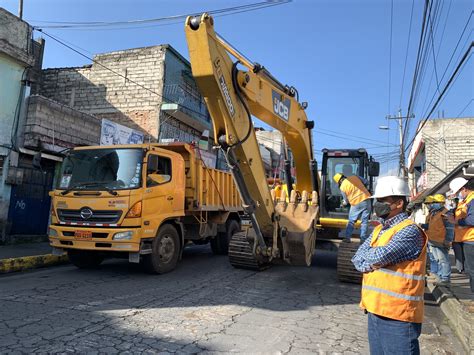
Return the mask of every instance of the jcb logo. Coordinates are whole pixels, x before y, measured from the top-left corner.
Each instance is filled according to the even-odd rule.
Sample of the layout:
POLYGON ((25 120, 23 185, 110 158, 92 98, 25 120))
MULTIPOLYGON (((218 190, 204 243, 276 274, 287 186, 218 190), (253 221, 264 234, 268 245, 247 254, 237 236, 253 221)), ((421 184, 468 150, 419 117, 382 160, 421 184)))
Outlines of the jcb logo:
POLYGON ((290 101, 287 97, 282 100, 283 96, 274 91, 272 91, 273 105, 273 107, 274 113, 283 119, 287 121, 288 121, 289 117, 290 105, 290 101))

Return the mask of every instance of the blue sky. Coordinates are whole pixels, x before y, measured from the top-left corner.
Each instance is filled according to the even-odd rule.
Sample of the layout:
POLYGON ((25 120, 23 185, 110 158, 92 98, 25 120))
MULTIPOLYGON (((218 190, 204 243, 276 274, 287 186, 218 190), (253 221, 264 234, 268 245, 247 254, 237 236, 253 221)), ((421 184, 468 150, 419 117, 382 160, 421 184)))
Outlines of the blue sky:
MULTIPOLYGON (((390 123, 391 131, 381 131, 378 126, 387 124, 385 115, 396 114, 399 107, 406 113, 416 57, 423 11, 423 1, 414 0, 411 36, 403 92, 402 85, 412 0, 393 0, 392 70, 389 100, 389 79, 391 0, 295 0, 290 3, 261 10, 215 18, 215 28, 220 34, 253 61, 263 64, 282 82, 295 86, 299 91, 301 100, 309 103, 306 115, 316 123, 314 142, 317 151, 323 148, 354 148, 365 147, 373 154, 386 154, 398 146, 385 147, 399 142, 395 122, 390 123)), ((24 0, 24 19, 34 25, 41 21, 111 21, 144 19, 196 12, 253 3, 258 1, 210 1, 94 0, 24 0)), ((442 88, 471 40, 474 18, 470 22, 444 78, 440 80, 472 10, 472 2, 468 0, 444 0, 439 2, 438 17, 434 24, 434 51, 436 56, 436 74, 434 68, 432 55, 428 56, 425 75, 414 111, 416 116, 410 127, 409 141, 436 90, 436 75, 442 88)), ((46 31, 93 54, 122 49, 169 43, 188 59, 183 26, 182 22, 172 25, 130 29, 95 31, 52 29, 46 31)), ((444 117, 474 116, 472 57, 435 112, 435 118, 444 111, 444 117)), ((46 38, 44 67, 59 67, 78 66, 89 63, 86 59, 46 38)), ((13 13, 17 12, 18 0, 2 0, 0 5, 13 13)), ((382 165, 382 172, 397 167, 396 159, 382 165)))

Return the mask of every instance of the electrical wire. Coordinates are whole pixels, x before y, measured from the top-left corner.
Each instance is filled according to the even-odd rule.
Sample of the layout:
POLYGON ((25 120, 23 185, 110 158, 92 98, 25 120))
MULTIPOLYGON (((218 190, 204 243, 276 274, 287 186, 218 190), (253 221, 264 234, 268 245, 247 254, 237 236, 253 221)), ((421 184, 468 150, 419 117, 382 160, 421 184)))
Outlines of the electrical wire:
MULTIPOLYGON (((456 52, 467 28, 469 24, 472 17, 474 11, 471 11, 471 13, 467 20, 465 25, 463 29, 455 47, 449 60, 447 65, 446 66, 441 79, 442 82, 448 70, 456 52)), ((429 104, 428 103, 428 108, 432 103, 436 95, 436 91, 432 97, 429 104)), ((469 34, 466 41, 468 41, 470 37, 470 35, 469 34)), ((422 117, 427 117, 425 116, 427 109, 424 113, 425 113, 422 117)), ((472 29, 471 32, 472 34, 472 29)))
POLYGON ((436 58, 435 54, 434 43, 433 26, 433 22, 430 18, 430 16, 429 15, 428 20, 430 33, 431 39, 431 44, 433 60, 434 71, 436 80, 437 90, 439 94, 440 92, 440 87, 439 89, 440 82, 438 77, 437 68, 436 58))
POLYGON ((411 10, 409 27, 408 34, 408 38, 407 42, 405 60, 403 73, 402 80, 401 90, 400 94, 399 107, 401 107, 402 98, 404 86, 406 70, 409 47, 411 35, 412 22, 413 16, 414 4, 414 0, 412 0, 412 5, 411 10))
MULTIPOLYGON (((412 81, 412 85, 408 103, 407 114, 408 118, 412 113, 412 109, 415 91, 417 84, 420 62, 421 64, 421 58, 424 39, 425 27, 426 19, 428 11, 428 7, 429 3, 428 0, 426 0, 425 3, 423 14, 422 26, 420 34, 419 42, 418 46, 416 63, 412 81)), ((407 125, 405 125, 404 131, 402 137, 406 136, 407 125)))
POLYGON ((467 104, 462 110, 456 117, 460 117, 469 106, 474 100, 474 99, 471 99, 467 104))
POLYGON ((390 25, 390 39, 389 60, 389 70, 388 91, 388 108, 387 112, 390 113, 391 107, 391 83, 392 63, 392 48, 393 28, 393 0, 391 0, 391 4, 390 25))
POLYGON ((425 117, 421 124, 415 133, 414 137, 406 147, 404 152, 406 152, 416 138, 417 135, 422 129, 434 111, 453 81, 455 80, 456 76, 470 56, 470 51, 474 46, 474 42, 471 42, 471 44, 466 51, 461 60, 456 67, 456 68, 447 82, 439 96, 429 112, 425 117))
MULTIPOLYGON (((168 21, 174 21, 179 20, 178 23, 180 23, 188 16, 198 16, 202 14, 202 12, 197 12, 195 13, 189 13, 162 17, 156 18, 135 20, 119 21, 103 21, 83 22, 51 21, 31 20, 30 22, 46 23, 46 25, 42 25, 34 26, 39 28, 62 29, 88 29, 88 30, 107 27, 120 26, 133 26, 145 24, 165 22, 168 21), (52 25, 48 25, 49 22, 52 25)), ((205 11, 212 15, 216 16, 228 13, 239 13, 260 10, 268 7, 279 6, 290 2, 293 0, 268 0, 261 2, 224 8, 205 11)), ((123 27, 119 29, 124 29, 123 27)))

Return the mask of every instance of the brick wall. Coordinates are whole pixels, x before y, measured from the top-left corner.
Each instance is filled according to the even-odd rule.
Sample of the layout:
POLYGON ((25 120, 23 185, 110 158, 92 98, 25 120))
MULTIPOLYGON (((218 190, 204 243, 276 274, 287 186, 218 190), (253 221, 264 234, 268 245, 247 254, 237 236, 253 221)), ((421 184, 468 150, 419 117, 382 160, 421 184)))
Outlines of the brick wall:
POLYGON ((101 122, 94 116, 81 112, 38 95, 34 95, 28 98, 28 111, 23 134, 24 140, 23 145, 28 148, 37 149, 46 149, 50 151, 59 151, 65 148, 72 147, 79 145, 99 145, 100 137, 101 122))
POLYGON ((428 121, 422 131, 423 139, 425 143, 427 181, 427 188, 433 187, 437 183, 462 162, 474 158, 474 118, 458 118, 456 119, 436 119, 428 121))
POLYGON ((153 137, 158 137, 158 122, 160 107, 162 102, 164 62, 166 48, 162 45, 142 48, 112 52, 95 56, 94 61, 101 64, 94 63, 90 66, 78 68, 67 68, 47 69, 43 71, 43 81, 40 91, 42 95, 86 113, 91 114, 99 118, 107 118, 132 128, 140 129, 153 137), (138 82, 141 86, 137 85, 133 82, 138 82))

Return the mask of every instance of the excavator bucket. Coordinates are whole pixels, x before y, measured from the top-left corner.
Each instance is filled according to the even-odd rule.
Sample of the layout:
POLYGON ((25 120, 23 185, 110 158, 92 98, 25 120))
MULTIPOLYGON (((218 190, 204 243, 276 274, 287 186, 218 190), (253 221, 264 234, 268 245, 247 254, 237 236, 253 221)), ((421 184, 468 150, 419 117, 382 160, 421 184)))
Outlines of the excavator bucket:
POLYGON ((285 261, 292 265, 310 266, 315 249, 316 231, 316 221, 319 214, 318 198, 316 192, 312 193, 311 199, 308 199, 308 193, 303 191, 299 200, 297 197, 297 193, 293 190, 288 202, 286 198, 286 193, 283 192, 279 198, 275 200, 275 209, 279 219, 280 232, 283 249, 283 257, 285 261))

